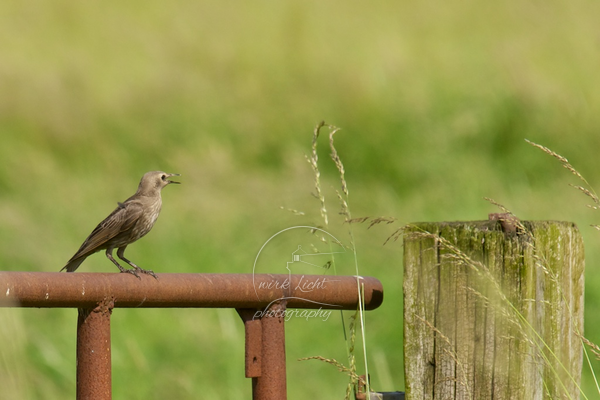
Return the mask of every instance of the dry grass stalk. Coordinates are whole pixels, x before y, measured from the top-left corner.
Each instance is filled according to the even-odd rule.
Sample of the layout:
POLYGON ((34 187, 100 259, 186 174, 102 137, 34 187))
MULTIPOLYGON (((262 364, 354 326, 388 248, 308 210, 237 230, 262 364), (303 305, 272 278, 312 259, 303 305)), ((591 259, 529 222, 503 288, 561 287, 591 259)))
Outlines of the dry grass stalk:
MULTIPOLYGON (((334 136, 340 129, 334 126, 328 125, 323 121, 316 126, 313 132, 313 136, 310 157, 306 157, 313 171, 315 178, 315 185, 316 193, 313 195, 320 201, 320 211, 326 229, 328 226, 328 218, 324 195, 321 188, 317 149, 320 129, 326 125, 329 129, 329 144, 331 152, 330 156, 336 167, 339 173, 341 184, 341 191, 335 190, 341 205, 341 209, 339 214, 344 216, 345 222, 352 221, 348 201, 349 192, 345 177, 345 169, 334 144, 334 136)), ((360 327, 362 334, 365 371, 368 377, 368 369, 365 338, 365 328, 363 312, 364 306, 364 289, 357 278, 357 288, 359 300, 359 306, 356 311, 356 314, 351 318, 349 327, 350 335, 350 340, 347 339, 347 347, 349 363, 347 370, 352 372, 346 395, 348 399, 357 382, 356 364, 354 352, 355 348, 356 326, 355 321, 359 315, 360 327)), ((353 233, 350 225, 349 233, 350 237, 350 248, 353 252, 356 271, 356 275, 359 276, 357 261, 356 248, 353 233)), ((346 333, 343 313, 341 314, 345 337, 346 333)), ((332 266, 335 274, 335 263, 334 261, 326 267, 332 266)), ((369 390, 369 382, 365 383, 367 393, 369 390)), ((319 359, 328 360, 324 358, 315 357, 319 359)))
POLYGON ((335 359, 330 359, 320 356, 312 356, 298 359, 298 361, 315 360, 319 360, 325 362, 334 366, 341 372, 343 372, 347 374, 354 379, 359 380, 360 376, 357 375, 355 371, 353 371, 335 359))
POLYGON ((576 335, 580 338, 582 342, 590 348, 590 350, 595 356, 597 360, 600 360, 600 346, 590 341, 578 332, 576 332, 576 335))
POLYGON ((600 201, 594 192, 585 188, 585 187, 580 186, 571 184, 569 185, 580 191, 585 195, 589 197, 593 200, 596 205, 589 205, 587 206, 595 210, 600 208, 598 205, 600 205, 600 201))
POLYGON ((362 217, 350 219, 346 220, 345 223, 353 224, 356 223, 363 223, 370 220, 370 221, 369 225, 367 229, 369 229, 374 226, 383 223, 388 225, 393 223, 397 221, 397 218, 393 217, 381 217, 373 218, 368 216, 366 217, 362 217))
POLYGON ((395 242, 401 237, 403 236, 405 231, 410 225, 406 225, 397 229, 390 235, 388 237, 383 244, 384 245, 385 245, 391 240, 395 242))
POLYGON ((336 190, 336 193, 341 205, 341 208, 339 214, 344 216, 345 218, 345 222, 351 219, 348 204, 345 197, 344 198, 340 192, 336 190))
POLYGON ((320 212, 322 217, 324 221, 325 226, 328 226, 328 221, 327 210, 325 204, 325 199, 321 189, 320 178, 320 172, 318 166, 318 157, 317 148, 318 138, 320 133, 320 129, 325 125, 325 121, 321 121, 315 128, 313 132, 313 136, 311 150, 311 157, 306 156, 307 160, 311 166, 315 177, 315 187, 316 193, 312 194, 320 201, 320 212))
MULTIPOLYGON (((540 149, 545 153, 550 155, 558 160, 562 165, 562 166, 568 170, 579 179, 584 182, 586 186, 591 188, 591 186, 583 176, 570 164, 566 158, 544 146, 530 141, 525 139, 526 142, 535 147, 540 149)), ((592 208, 597 209, 600 204, 600 200, 597 195, 593 189, 587 189, 580 186, 570 185, 581 191, 587 196, 590 197, 597 206, 589 206, 592 208)))
POLYGON ((347 367, 335 359, 331 359, 320 356, 312 356, 310 357, 300 358, 299 361, 312 360, 317 360, 322 361, 334 366, 341 372, 346 373, 350 378, 350 382, 346 390, 345 396, 344 400, 350 400, 354 387, 360 382, 365 383, 357 373, 351 369, 347 367))
POLYGON ((360 218, 355 218, 347 220, 344 222, 347 223, 351 224, 358 223, 363 223, 371 218, 369 217, 358 217, 360 218))
POLYGON ((374 226, 379 224, 384 223, 388 225, 393 223, 398 219, 394 217, 378 217, 373 219, 372 219, 367 229, 369 229, 374 226))
POLYGON ((350 339, 347 341, 348 345, 348 349, 349 367, 346 367, 345 365, 334 359, 330 359, 320 356, 314 356, 298 359, 301 361, 315 359, 328 363, 337 367, 339 371, 347 374, 350 379, 346 391, 345 400, 349 400, 353 390, 361 379, 357 372, 354 350, 356 335, 355 321, 359 314, 358 309, 350 318, 349 330, 350 334, 350 339))
POLYGON ((280 206, 280 209, 290 212, 295 215, 299 216, 303 216, 306 214, 302 211, 296 210, 297 209, 286 208, 282 206, 280 206))
POLYGON ((566 158, 544 146, 525 139, 526 142, 533 146, 538 148, 544 152, 559 160, 563 166, 579 178, 585 181, 585 180, 577 170, 570 164, 566 158))
POLYGON ((334 145, 334 135, 341 129, 334 126, 329 126, 330 130, 329 138, 329 142, 331 151, 331 157, 335 164, 339 172, 341 181, 341 185, 343 194, 347 197, 349 193, 347 185, 345 178, 345 170, 340 158, 334 145))

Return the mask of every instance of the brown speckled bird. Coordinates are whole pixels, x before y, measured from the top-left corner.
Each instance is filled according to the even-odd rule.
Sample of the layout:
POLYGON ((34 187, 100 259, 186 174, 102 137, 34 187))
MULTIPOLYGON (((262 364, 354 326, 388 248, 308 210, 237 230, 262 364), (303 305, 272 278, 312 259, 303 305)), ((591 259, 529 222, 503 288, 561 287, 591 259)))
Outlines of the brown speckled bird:
POLYGON ((157 278, 153 271, 140 268, 124 256, 124 252, 127 246, 141 238, 151 230, 159 215, 162 206, 161 191, 164 187, 172 183, 180 184, 168 179, 173 176, 179 176, 179 174, 171 174, 160 171, 153 171, 145 174, 142 178, 135 194, 122 203, 118 202, 118 207, 94 229, 75 254, 60 271, 74 272, 88 256, 98 251, 105 249, 107 258, 113 262, 121 271, 132 274, 139 278, 139 272, 151 275, 157 278), (124 268, 113 258, 112 251, 117 248, 117 256, 131 266, 133 270, 124 268))

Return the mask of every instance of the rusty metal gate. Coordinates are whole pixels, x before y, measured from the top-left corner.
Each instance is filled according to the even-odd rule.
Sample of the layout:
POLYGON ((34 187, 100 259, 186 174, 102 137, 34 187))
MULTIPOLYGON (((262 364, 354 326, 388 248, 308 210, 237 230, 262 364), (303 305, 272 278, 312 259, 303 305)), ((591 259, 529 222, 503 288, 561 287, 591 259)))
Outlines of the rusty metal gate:
POLYGON ((97 273, 0 272, 0 307, 78 308, 77 335, 77 399, 111 400, 111 354, 110 319, 113 308, 236 308, 245 326, 245 375, 252 380, 252 395, 255 400, 286 400, 285 337, 284 330, 285 310, 289 308, 355 310, 359 302, 359 286, 364 294, 365 310, 376 309, 383 302, 383 289, 379 280, 369 277, 341 276, 328 276, 327 284, 323 285, 323 275, 220 274, 194 274, 186 273, 158 274, 159 280, 143 275, 140 280, 128 274, 97 273), (320 285, 322 290, 302 290, 320 285))

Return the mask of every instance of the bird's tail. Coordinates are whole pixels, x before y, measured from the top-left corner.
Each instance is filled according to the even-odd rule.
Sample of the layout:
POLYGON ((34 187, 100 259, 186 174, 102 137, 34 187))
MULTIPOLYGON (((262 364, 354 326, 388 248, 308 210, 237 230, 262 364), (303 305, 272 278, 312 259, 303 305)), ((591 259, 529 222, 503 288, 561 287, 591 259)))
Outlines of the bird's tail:
POLYGON ((79 258, 73 259, 68 262, 60 271, 66 270, 68 272, 74 272, 85 259, 87 257, 81 257, 79 258))

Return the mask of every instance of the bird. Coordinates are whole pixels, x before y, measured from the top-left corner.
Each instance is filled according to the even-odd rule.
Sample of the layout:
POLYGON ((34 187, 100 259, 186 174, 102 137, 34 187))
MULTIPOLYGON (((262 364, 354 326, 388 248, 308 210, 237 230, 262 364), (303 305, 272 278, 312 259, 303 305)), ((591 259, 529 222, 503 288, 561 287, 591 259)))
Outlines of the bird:
POLYGON ((97 226, 85 240, 79 249, 62 269, 73 273, 87 257, 101 250, 106 250, 106 257, 115 264, 121 273, 129 273, 140 279, 139 273, 148 274, 158 279, 152 270, 144 270, 126 258, 124 254, 126 247, 146 235, 153 227, 158 217, 162 207, 161 190, 168 185, 181 183, 168 179, 174 176, 180 176, 180 174, 167 173, 160 171, 152 171, 144 174, 134 195, 123 202, 118 202, 117 208, 97 226), (129 269, 123 267, 115 260, 112 254, 114 249, 117 249, 117 256, 133 268, 129 269))

